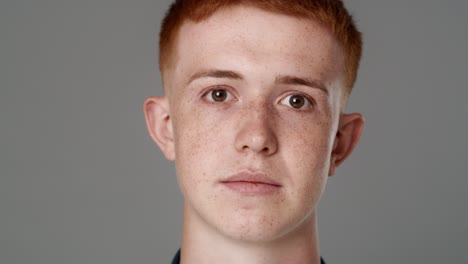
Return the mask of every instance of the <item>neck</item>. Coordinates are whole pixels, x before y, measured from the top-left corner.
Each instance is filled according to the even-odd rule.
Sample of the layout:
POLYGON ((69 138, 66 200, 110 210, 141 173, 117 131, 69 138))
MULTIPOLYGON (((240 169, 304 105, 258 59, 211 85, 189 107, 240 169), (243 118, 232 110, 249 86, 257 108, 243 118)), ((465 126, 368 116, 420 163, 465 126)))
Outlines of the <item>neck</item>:
POLYGON ((273 241, 263 242, 242 241, 230 238, 225 236, 201 219, 185 206, 184 209, 184 218, 183 233, 181 249, 181 264, 198 263, 218 263, 235 264, 239 263, 246 264, 261 263, 278 264, 282 263, 315 264, 320 264, 320 259, 318 241, 317 223, 315 214, 302 223, 296 228, 287 234, 273 241))

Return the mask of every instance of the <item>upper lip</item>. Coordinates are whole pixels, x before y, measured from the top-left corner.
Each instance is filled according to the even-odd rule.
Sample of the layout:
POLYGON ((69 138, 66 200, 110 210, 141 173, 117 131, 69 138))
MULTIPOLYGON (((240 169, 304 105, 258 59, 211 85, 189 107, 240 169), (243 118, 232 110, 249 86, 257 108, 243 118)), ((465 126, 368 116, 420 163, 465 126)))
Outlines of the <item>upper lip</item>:
POLYGON ((225 179, 221 180, 221 183, 236 182, 245 182, 256 183, 273 185, 278 187, 282 186, 279 182, 272 179, 262 172, 242 172, 233 175, 225 179))

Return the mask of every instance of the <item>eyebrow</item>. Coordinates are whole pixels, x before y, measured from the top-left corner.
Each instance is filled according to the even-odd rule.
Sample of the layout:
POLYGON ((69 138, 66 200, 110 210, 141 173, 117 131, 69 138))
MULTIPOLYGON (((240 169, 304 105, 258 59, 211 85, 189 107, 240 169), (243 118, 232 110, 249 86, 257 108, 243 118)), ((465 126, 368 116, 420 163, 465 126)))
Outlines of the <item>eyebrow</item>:
POLYGON ((197 72, 190 77, 187 83, 187 85, 197 79, 206 77, 217 78, 222 78, 240 80, 244 79, 242 75, 233 71, 225 70, 207 70, 205 71, 197 72))
MULTIPOLYGON (((285 75, 278 75, 275 79, 275 84, 296 85, 300 85, 307 86, 312 88, 322 90, 328 96, 328 91, 325 86, 318 80, 307 78, 303 78, 295 76, 285 75)), ((239 73, 233 71, 225 70, 211 69, 213 70, 207 70, 198 72, 192 75, 189 79, 187 85, 196 80, 197 79, 209 77, 214 78, 224 78, 226 79, 241 80, 245 78, 239 73)))
POLYGON ((290 75, 283 76, 281 75, 276 77, 275 83, 277 84, 296 85, 301 85, 310 87, 315 89, 319 89, 323 91, 326 95, 328 95, 328 91, 324 84, 318 80, 316 80, 308 78, 302 78, 294 76, 288 76, 290 75))

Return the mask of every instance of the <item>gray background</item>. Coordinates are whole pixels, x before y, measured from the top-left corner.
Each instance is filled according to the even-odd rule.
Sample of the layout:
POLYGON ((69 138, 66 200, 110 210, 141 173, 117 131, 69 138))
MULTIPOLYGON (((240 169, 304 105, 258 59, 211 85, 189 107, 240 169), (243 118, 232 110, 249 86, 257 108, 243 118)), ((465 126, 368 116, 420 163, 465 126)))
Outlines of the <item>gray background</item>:
MULTIPOLYGON (((157 35, 160 21, 170 1, 118 0, 70 1, 47 0, 0 0, 0 155, 0 263, 42 264, 69 263, 168 263, 179 245, 182 199, 175 180, 173 165, 165 160, 147 134, 141 104, 148 95, 162 95, 156 63, 157 35)), ((321 251, 329 263, 468 263, 468 214, 467 171, 465 167, 468 162, 467 87, 468 66, 467 1, 447 1, 433 0, 403 1, 347 0, 347 4, 365 35, 365 50, 359 78, 348 110, 363 112, 367 122, 362 141, 353 155, 330 180, 319 210, 321 251)))

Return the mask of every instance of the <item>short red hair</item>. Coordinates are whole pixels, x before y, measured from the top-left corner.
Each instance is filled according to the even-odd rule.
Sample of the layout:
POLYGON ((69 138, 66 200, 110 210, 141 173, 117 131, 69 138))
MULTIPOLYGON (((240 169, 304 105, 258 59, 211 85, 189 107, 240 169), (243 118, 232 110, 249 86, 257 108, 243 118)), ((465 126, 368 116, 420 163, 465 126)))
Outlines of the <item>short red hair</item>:
POLYGON ((235 5, 239 5, 255 7, 270 12, 304 18, 309 18, 322 24, 331 31, 334 36, 344 49, 345 53, 345 67, 344 71, 345 79, 346 94, 350 93, 356 79, 362 51, 362 39, 361 34, 357 29, 351 15, 349 14, 341 0, 176 0, 170 7, 163 21, 160 33, 159 62, 161 72, 168 69, 172 63, 174 48, 180 27, 187 20, 195 22, 200 22, 207 19, 214 13, 221 8, 235 5))

